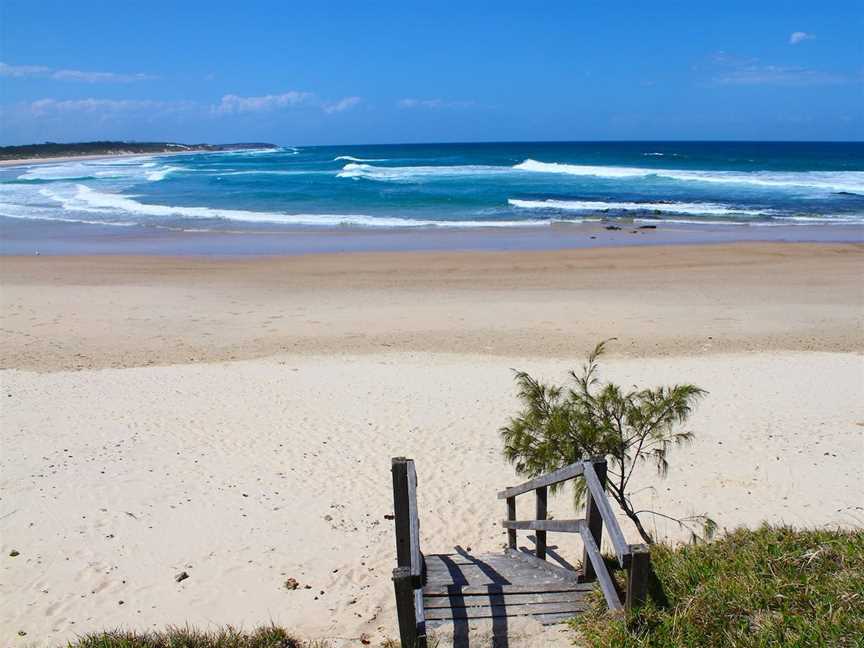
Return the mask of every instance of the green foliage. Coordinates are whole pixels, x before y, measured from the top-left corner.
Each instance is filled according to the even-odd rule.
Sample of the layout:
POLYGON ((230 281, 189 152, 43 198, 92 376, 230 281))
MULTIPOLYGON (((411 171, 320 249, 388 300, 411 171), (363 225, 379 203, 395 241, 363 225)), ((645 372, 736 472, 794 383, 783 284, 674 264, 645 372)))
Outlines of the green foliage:
POLYGON ((714 542, 675 548, 657 544, 652 547, 652 563, 669 604, 663 609, 652 602, 624 617, 610 615, 601 596, 595 596, 591 609, 571 622, 591 648, 662 648, 731 646, 736 648, 815 647, 850 648, 864 646, 864 531, 799 530, 765 525, 757 530, 740 529, 714 542))
POLYGON ((286 630, 274 625, 260 627, 250 632, 245 632, 229 626, 218 630, 207 632, 188 627, 182 628, 172 627, 163 631, 139 632, 120 630, 89 634, 67 644, 67 648, 312 648, 316 646, 324 648, 325 644, 308 644, 291 637, 286 630))
MULTIPOLYGON (((688 419, 697 400, 707 393, 692 384, 685 384, 627 391, 612 383, 601 383, 598 377, 599 359, 605 350, 606 342, 600 342, 589 355, 581 373, 571 372, 573 386, 569 388, 544 384, 525 372, 515 372, 523 410, 501 430, 505 456, 523 476, 534 477, 590 457, 606 457, 608 462, 608 491, 634 523, 645 541, 651 543, 653 539, 643 526, 630 502, 628 486, 636 466, 646 461, 653 463, 660 475, 664 477, 668 469, 668 453, 671 447, 691 441, 693 433, 675 430, 688 419)), ((703 533, 710 536, 714 526, 711 520, 703 516, 676 521, 683 524, 694 521, 702 523, 703 533)), ((585 488, 583 480, 576 480, 574 493, 577 504, 583 499, 585 488)))

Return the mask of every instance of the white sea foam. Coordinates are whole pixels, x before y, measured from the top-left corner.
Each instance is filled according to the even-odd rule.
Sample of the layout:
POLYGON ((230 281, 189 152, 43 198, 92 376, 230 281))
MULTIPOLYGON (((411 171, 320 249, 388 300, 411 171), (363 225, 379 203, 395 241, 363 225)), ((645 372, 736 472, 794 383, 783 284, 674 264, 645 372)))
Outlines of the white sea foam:
MULTIPOLYGON (((158 205, 142 203, 128 196, 99 192, 79 183, 74 193, 45 189, 41 191, 42 195, 58 202, 68 211, 116 215, 122 213, 138 216, 161 218, 213 219, 251 223, 309 226, 412 227, 474 228, 481 227, 528 227, 551 224, 549 220, 497 221, 477 220, 450 221, 440 220, 420 220, 390 217, 382 217, 359 214, 294 214, 200 207, 158 205)), ((577 219, 561 219, 567 222, 581 222, 577 219)), ((146 223, 146 219, 138 222, 146 223)))
POLYGON ((383 167, 351 162, 345 165, 336 176, 343 178, 366 179, 380 181, 399 181, 412 180, 422 177, 448 177, 473 176, 499 174, 512 172, 511 167, 483 165, 429 166, 383 167))
POLYGON ((818 171, 796 172, 762 171, 747 172, 729 171, 678 170, 672 169, 564 164, 552 162, 542 162, 531 159, 527 159, 513 167, 520 171, 614 178, 660 177, 683 181, 713 183, 740 184, 778 188, 812 188, 834 192, 838 191, 859 192, 864 191, 864 171, 818 171))
POLYGON ((184 167, 171 166, 167 166, 151 172, 146 173, 146 179, 150 181, 159 181, 163 180, 170 174, 176 171, 180 171, 185 170, 184 167))
POLYGON ((360 158, 348 155, 344 155, 342 156, 338 156, 333 159, 333 161, 365 162, 387 161, 391 158, 360 158))
POLYGON ((525 209, 546 210, 584 211, 656 211, 668 213, 689 214, 736 215, 756 216, 771 215, 777 212, 773 210, 739 208, 734 206, 715 203, 698 203, 634 202, 574 201, 548 199, 540 201, 536 200, 529 200, 509 199, 508 203, 512 206, 525 209))

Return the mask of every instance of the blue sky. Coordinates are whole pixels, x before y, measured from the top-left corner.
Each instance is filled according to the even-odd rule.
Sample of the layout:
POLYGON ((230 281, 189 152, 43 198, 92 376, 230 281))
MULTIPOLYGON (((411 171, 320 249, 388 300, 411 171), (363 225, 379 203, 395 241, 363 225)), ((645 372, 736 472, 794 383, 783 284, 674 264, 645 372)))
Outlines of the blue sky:
POLYGON ((115 0, 111 1, 0 0, 0 144, 107 139, 169 140, 188 142, 269 141, 284 144, 523 140, 692 139, 860 140, 864 138, 864 14, 860 0, 852 2, 534 2, 320 2, 115 0))

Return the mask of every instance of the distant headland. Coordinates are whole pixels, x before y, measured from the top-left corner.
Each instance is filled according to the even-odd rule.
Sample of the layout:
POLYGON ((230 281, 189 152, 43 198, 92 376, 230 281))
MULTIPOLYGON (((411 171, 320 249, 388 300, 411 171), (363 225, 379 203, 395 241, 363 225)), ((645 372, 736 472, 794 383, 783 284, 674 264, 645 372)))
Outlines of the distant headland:
POLYGON ((171 142, 90 141, 92 142, 63 143, 47 142, 39 144, 0 147, 0 161, 25 160, 37 160, 45 158, 53 158, 103 156, 194 152, 205 151, 223 151, 257 149, 275 149, 279 146, 270 143, 186 144, 171 142))

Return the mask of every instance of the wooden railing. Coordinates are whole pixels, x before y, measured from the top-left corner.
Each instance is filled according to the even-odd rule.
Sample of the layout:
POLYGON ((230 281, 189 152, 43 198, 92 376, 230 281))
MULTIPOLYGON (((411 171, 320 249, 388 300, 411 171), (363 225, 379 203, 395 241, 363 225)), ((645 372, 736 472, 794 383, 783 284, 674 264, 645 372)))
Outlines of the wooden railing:
POLYGON ((395 528, 397 552, 397 566, 393 571, 393 577, 396 599, 401 646, 413 648, 427 648, 422 588, 425 582, 425 562, 420 548, 419 533, 419 518, 416 499, 417 477, 413 460, 400 457, 392 459, 391 468, 393 481, 395 528))
POLYGON ((517 554, 517 530, 532 530, 536 532, 535 559, 546 561, 547 532, 560 532, 579 533, 584 544, 581 581, 597 580, 610 609, 621 610, 625 606, 629 609, 645 602, 650 571, 650 554, 646 545, 631 545, 626 542, 605 491, 607 465, 604 458, 574 463, 498 493, 498 498, 507 500, 507 519, 501 523, 508 531, 508 553, 517 554), (587 487, 585 519, 547 520, 548 487, 583 476, 587 487), (627 587, 624 605, 600 552, 604 522, 614 551, 620 566, 627 569, 627 587), (516 520, 516 496, 535 491, 535 520, 516 520))
MULTIPOLYGON (((497 493, 499 498, 507 501, 507 519, 501 523, 508 531, 508 553, 515 558, 544 561, 545 568, 556 569, 567 578, 576 578, 575 572, 558 568, 546 562, 547 532, 562 532, 579 533, 584 545, 582 573, 577 576, 583 581, 598 581, 610 609, 615 610, 637 606, 645 601, 650 570, 650 555, 646 546, 627 544, 605 492, 606 463, 603 459, 578 462, 497 493), (584 519, 556 520, 547 519, 548 487, 579 477, 585 478, 587 489, 586 515, 584 519), (627 586, 624 605, 600 552, 604 523, 619 564, 628 571, 627 586), (535 519, 516 520, 516 496, 535 491, 535 519), (536 545, 534 558, 517 549, 518 530, 531 530, 536 532, 536 545)), ((397 566, 393 572, 401 646, 413 648, 426 648, 426 625, 423 601, 423 587, 426 582, 425 561, 420 548, 419 519, 416 496, 417 478, 413 460, 399 457, 392 460, 395 529, 397 550, 397 566)))

